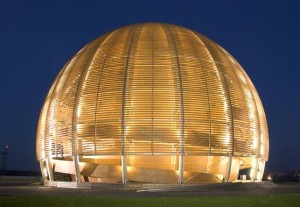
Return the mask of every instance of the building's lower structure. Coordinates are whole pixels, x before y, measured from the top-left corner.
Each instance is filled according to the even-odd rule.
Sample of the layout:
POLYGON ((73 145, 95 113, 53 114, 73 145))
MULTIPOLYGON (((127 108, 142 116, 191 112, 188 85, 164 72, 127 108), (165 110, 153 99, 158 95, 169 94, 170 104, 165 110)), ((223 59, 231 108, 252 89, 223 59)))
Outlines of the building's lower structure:
POLYGON ((135 182, 139 183, 178 184, 212 183, 225 182, 232 182, 240 179, 245 179, 256 181, 261 181, 263 174, 265 162, 256 158, 224 156, 184 156, 182 172, 179 172, 180 156, 173 155, 169 156, 163 155, 156 156, 146 155, 132 155, 126 156, 126 163, 122 164, 121 156, 113 155, 109 156, 78 156, 78 158, 71 157, 62 159, 48 159, 40 161, 44 180, 49 180, 51 181, 69 179, 70 181, 83 182, 112 183, 120 183, 135 182), (240 171, 243 169, 249 169, 248 175, 244 178, 240 171))

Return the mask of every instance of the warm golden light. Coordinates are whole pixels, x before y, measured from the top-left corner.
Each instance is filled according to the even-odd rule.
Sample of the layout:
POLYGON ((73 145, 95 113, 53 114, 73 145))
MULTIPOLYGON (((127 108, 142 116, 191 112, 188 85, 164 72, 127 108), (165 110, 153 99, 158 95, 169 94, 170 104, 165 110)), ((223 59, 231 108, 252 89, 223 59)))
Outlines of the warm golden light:
POLYGON ((156 23, 147 23, 127 26, 101 36, 84 47, 66 64, 52 85, 42 108, 37 131, 37 159, 42 162, 49 159, 48 170, 61 173, 70 174, 73 180, 95 182, 114 182, 185 183, 234 181, 238 178, 239 169, 251 168, 251 179, 256 180, 261 179, 265 163, 268 159, 269 148, 267 123, 262 105, 254 86, 245 72, 235 59, 219 45, 201 34, 185 28, 173 25, 156 23))

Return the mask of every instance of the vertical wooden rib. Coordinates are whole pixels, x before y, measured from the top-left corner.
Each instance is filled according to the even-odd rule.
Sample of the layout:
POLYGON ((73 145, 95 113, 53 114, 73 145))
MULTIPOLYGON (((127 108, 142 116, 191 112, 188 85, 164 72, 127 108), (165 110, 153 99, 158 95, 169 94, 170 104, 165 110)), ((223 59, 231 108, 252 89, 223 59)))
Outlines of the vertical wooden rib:
POLYGON ((185 124, 184 109, 184 100, 182 82, 181 69, 178 51, 176 43, 173 36, 172 31, 170 26, 166 25, 167 26, 163 26, 165 33, 167 33, 166 37, 170 38, 169 44, 172 52, 173 50, 173 54, 176 62, 176 66, 177 72, 176 70, 177 75, 179 88, 180 104, 180 111, 181 115, 180 126, 179 150, 179 159, 178 176, 178 180, 179 184, 185 183, 184 182, 183 178, 184 166, 183 164, 184 160, 184 143, 185 133, 184 131, 185 127, 184 122, 185 124))

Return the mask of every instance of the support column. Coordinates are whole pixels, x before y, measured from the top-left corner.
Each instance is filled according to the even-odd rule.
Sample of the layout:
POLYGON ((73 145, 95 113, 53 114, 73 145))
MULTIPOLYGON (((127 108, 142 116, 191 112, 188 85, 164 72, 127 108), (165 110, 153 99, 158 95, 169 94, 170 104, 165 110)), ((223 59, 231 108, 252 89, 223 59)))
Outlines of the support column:
POLYGON ((231 172, 232 160, 232 155, 230 154, 227 158, 227 164, 226 171, 225 182, 229 182, 231 172))
POLYGON ((256 180, 259 169, 259 158, 256 158, 256 164, 254 169, 252 170, 254 170, 253 177, 254 178, 251 178, 254 183, 255 181, 256 180))
POLYGON ((82 182, 81 181, 80 177, 81 178, 79 166, 79 157, 78 155, 74 155, 73 158, 74 159, 75 173, 76 182, 78 183, 82 182))
POLYGON ((47 175, 48 173, 47 166, 45 166, 44 160, 41 160, 39 161, 40 165, 41 173, 43 181, 43 183, 46 179, 47 181, 47 175), (45 171, 46 169, 46 173, 45 171))
POLYGON ((183 152, 180 152, 179 158, 179 162, 178 177, 178 182, 179 184, 183 184, 184 182, 184 178, 183 174, 184 170, 184 165, 183 167, 184 163, 184 157, 183 152))
POLYGON ((257 181, 262 181, 262 178, 264 173, 265 161, 264 161, 260 159, 259 158, 258 172, 260 172, 258 176, 258 173, 256 177, 257 181))
POLYGON ((122 172, 122 183, 125 184, 126 184, 128 179, 127 178, 127 168, 126 157, 125 155, 121 155, 122 172))
POLYGON ((48 174, 49 179, 50 181, 54 181, 53 170, 52 164, 50 160, 50 158, 46 158, 45 160, 46 162, 46 166, 48 174))

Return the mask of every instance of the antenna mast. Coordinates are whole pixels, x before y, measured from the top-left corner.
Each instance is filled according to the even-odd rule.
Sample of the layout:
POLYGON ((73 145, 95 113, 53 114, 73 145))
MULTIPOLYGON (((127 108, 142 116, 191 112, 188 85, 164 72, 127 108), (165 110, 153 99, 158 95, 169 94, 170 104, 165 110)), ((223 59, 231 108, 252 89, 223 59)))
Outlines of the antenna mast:
POLYGON ((1 166, 0 171, 0 175, 5 175, 6 173, 7 160, 8 156, 8 145, 6 145, 5 144, 4 149, 2 153, 1 166))

